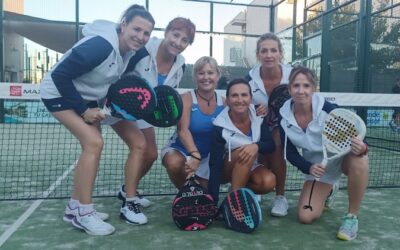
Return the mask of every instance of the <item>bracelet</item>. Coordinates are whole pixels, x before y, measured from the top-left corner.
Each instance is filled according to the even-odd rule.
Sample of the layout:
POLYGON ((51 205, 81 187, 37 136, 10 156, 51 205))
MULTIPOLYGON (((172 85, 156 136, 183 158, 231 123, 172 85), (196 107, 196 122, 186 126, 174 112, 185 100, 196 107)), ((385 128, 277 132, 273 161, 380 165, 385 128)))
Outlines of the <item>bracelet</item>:
POLYGON ((364 152, 358 155, 359 156, 361 157, 367 155, 369 150, 368 148, 368 144, 365 143, 366 148, 364 152))
MULTIPOLYGON (((189 155, 199 161, 201 161, 201 158, 193 155, 192 153, 189 153, 189 155)), ((196 152, 197 152, 197 151, 196 150, 196 152)))

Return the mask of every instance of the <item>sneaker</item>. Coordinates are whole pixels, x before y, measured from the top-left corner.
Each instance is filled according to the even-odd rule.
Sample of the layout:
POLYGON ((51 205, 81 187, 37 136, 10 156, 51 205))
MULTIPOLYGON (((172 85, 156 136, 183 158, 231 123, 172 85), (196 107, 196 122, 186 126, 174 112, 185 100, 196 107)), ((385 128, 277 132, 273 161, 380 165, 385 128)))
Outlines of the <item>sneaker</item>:
POLYGON ((108 235, 112 234, 115 230, 115 229, 112 225, 101 220, 95 210, 93 210, 93 211, 89 213, 84 215, 80 215, 79 212, 72 220, 72 225, 77 228, 83 230, 87 233, 91 235, 108 235))
POLYGON ((355 239, 357 235, 358 229, 358 221, 357 216, 351 214, 347 214, 343 219, 342 225, 341 226, 337 234, 337 238, 341 240, 348 241, 355 239))
MULTIPOLYGON (((72 222, 73 218, 78 215, 78 207, 77 207, 73 209, 67 204, 63 218, 63 221, 68 222, 72 222)), ((95 212, 100 219, 104 221, 108 219, 109 217, 109 215, 107 213, 103 213, 95 211, 95 212)))
POLYGON ((326 199, 325 202, 324 209, 328 209, 332 208, 337 194, 339 189, 339 182, 335 182, 332 187, 332 189, 329 195, 326 199))
POLYGON ((126 221, 127 223, 132 224, 146 224, 148 221, 146 216, 142 213, 140 209, 140 205, 135 201, 125 201, 127 202, 123 202, 123 206, 121 207, 120 214, 120 218, 126 221))
POLYGON ((280 195, 276 195, 272 203, 271 215, 278 217, 282 217, 287 215, 288 205, 287 198, 286 200, 285 196, 280 195))
MULTIPOLYGON (((145 208, 149 207, 152 203, 152 202, 144 197, 142 196, 143 192, 140 192, 140 190, 138 190, 136 195, 137 195, 138 198, 136 202, 137 203, 141 206, 145 208)), ((120 189, 117 195, 118 199, 122 200, 124 202, 126 198, 125 185, 121 185, 120 189)))

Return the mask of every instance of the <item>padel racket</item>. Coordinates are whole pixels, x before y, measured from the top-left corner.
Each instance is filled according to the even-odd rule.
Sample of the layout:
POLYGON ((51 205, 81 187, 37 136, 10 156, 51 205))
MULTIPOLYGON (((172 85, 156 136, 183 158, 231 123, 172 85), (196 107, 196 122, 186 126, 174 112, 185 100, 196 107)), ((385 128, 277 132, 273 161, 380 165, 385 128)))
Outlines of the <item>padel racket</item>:
POLYGON ((103 108, 103 113, 115 117, 133 121, 144 118, 146 116, 152 113, 156 105, 156 95, 153 89, 144 79, 134 75, 130 75, 122 78, 110 86, 105 104, 103 108))
POLYGON ((366 134, 366 126, 364 122, 358 115, 351 111, 342 108, 334 109, 329 113, 324 122, 322 133, 323 154, 324 158, 321 164, 326 166, 329 161, 335 159, 339 158, 345 155, 351 151, 351 138, 356 137, 363 141, 366 134))
POLYGON ((143 119, 147 122, 154 126, 159 127, 168 127, 173 126, 177 124, 182 114, 183 108, 183 103, 180 94, 173 88, 169 86, 165 85, 161 85, 154 88, 156 95, 157 100, 157 104, 154 110, 148 115, 143 119))
POLYGON ((172 206, 172 217, 177 227, 184 230, 189 231, 193 231, 206 229, 212 222, 216 216, 217 212, 217 208, 212 197, 205 188, 203 188, 192 176, 186 183, 179 191, 174 200, 172 206))
POLYGON ((236 231, 241 232, 248 233, 252 232, 261 224, 262 220, 262 215, 260 206, 254 193, 250 189, 246 188, 242 188, 237 190, 230 192, 224 200, 221 205, 221 210, 223 217, 225 225, 229 228, 236 231))
POLYGON ((277 124, 279 120, 279 111, 280 109, 283 105, 285 101, 291 98, 291 97, 288 90, 288 85, 286 84, 281 84, 274 88, 269 97, 268 102, 268 113, 266 117, 265 117, 267 124, 271 126, 277 124))

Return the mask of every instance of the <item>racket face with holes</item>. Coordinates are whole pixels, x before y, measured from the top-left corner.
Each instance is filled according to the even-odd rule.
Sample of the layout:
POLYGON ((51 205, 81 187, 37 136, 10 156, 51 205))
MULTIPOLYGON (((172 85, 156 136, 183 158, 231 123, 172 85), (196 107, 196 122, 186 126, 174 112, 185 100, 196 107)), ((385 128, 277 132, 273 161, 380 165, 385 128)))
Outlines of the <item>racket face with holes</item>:
POLYGON ((242 188, 235 191, 230 192, 227 196, 222 203, 221 208, 223 215, 225 225, 229 228, 235 231, 247 233, 253 232, 262 222, 262 218, 261 209, 254 193, 250 189, 246 188, 242 188))
POLYGON ((127 120, 134 120, 141 119, 146 116, 150 114, 155 109, 156 105, 156 95, 152 87, 143 79, 137 76, 131 75, 122 78, 114 84, 111 85, 109 89, 107 94, 107 98, 104 109, 109 111, 110 115, 115 117, 120 118, 127 120))
POLYGON ((180 94, 173 88, 169 86, 165 85, 161 85, 154 88, 156 95, 157 100, 157 104, 154 110, 147 116, 143 119, 152 125, 158 127, 169 127, 173 126, 177 124, 182 114, 183 108, 183 103, 180 94))
POLYGON ((323 145, 324 153, 324 160, 325 166, 327 161, 338 158, 345 155, 351 151, 351 138, 356 137, 363 141, 366 133, 366 127, 364 122, 358 115, 351 111, 342 108, 338 108, 331 111, 326 118, 324 124, 322 132, 323 145))
POLYGON ((280 109, 287 100, 291 98, 291 97, 288 90, 288 85, 286 84, 281 84, 274 88, 269 97, 268 102, 268 113, 265 119, 266 119, 267 123, 271 126, 278 123, 279 117, 279 111, 280 109))

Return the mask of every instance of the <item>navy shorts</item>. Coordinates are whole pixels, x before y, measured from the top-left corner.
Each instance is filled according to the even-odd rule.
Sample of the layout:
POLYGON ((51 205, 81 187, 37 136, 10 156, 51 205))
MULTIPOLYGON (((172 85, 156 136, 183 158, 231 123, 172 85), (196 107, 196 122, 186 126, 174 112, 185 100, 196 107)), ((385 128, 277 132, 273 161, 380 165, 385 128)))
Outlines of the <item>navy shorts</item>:
MULTIPOLYGON (((50 112, 54 112, 68 110, 74 110, 74 105, 73 105, 65 100, 65 98, 61 97, 57 98, 49 99, 42 99, 42 101, 46 107, 50 112)), ((97 101, 86 101, 86 104, 88 108, 94 108, 99 107, 99 105, 97 101)))

